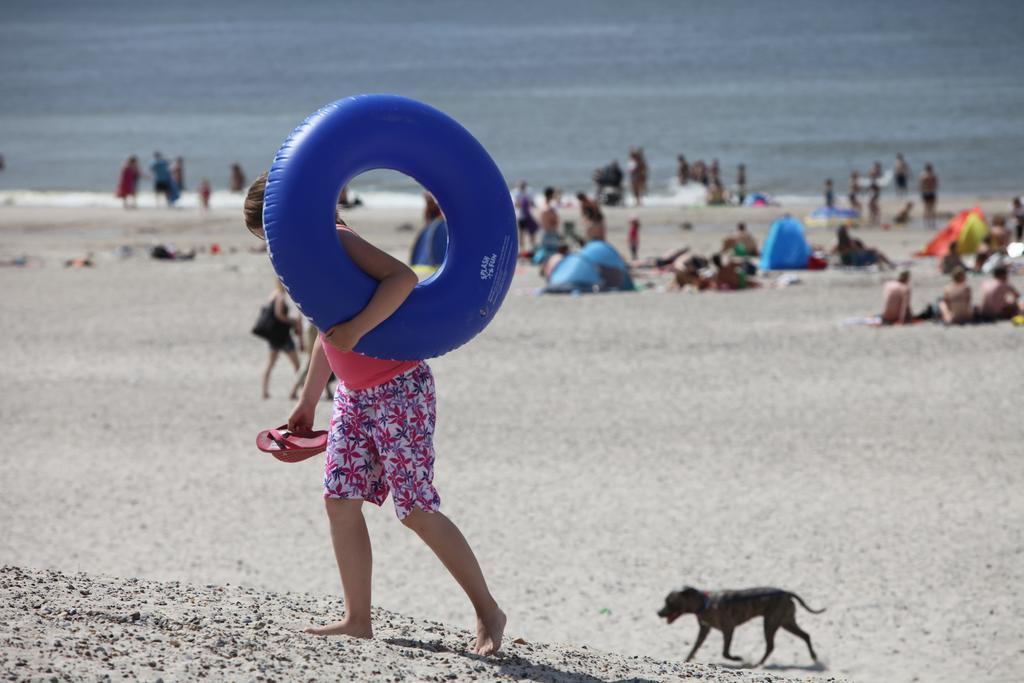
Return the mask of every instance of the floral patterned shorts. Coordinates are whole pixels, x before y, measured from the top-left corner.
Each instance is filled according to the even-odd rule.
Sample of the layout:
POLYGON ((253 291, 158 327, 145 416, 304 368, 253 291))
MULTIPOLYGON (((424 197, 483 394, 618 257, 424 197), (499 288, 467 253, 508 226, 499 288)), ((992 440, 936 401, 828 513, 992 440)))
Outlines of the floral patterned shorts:
POLYGON ((416 507, 429 512, 438 511, 441 500, 432 482, 434 460, 433 437, 435 422, 435 393, 432 373, 424 362, 414 368, 380 385, 363 390, 347 390, 340 382, 336 392, 329 434, 324 477, 324 497, 341 499, 362 499, 381 506, 390 491, 399 519, 403 519, 416 507))

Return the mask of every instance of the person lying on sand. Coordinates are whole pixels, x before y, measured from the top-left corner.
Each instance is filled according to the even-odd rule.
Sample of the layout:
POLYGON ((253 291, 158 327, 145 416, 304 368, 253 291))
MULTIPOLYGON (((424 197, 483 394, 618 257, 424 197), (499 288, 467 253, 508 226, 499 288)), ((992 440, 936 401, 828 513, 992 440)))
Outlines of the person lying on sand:
POLYGON ((965 324, 973 321, 974 315, 971 303, 971 288, 966 282, 966 270, 961 267, 954 270, 951 276, 952 281, 944 290, 943 295, 939 302, 939 308, 942 320, 946 324, 965 324))
POLYGON ((748 272, 744 262, 731 259, 724 259, 719 253, 711 257, 716 270, 712 278, 715 287, 720 290, 727 291, 735 291, 760 287, 760 283, 752 278, 748 272))
POLYGON ((636 269, 663 269, 671 267, 680 257, 687 254, 691 251, 688 246, 666 252, 662 256, 656 257, 646 257, 642 259, 636 259, 630 262, 630 267, 636 269))
POLYGON ((986 321, 1006 320, 1020 314, 1022 310, 1019 302, 1020 293, 1008 280, 1008 270, 1005 264, 1000 264, 993 269, 991 278, 987 279, 982 283, 980 293, 981 303, 979 311, 979 318, 986 321))
POLYGON ((715 286, 710 272, 706 270, 709 265, 709 261, 703 257, 687 250, 675 257, 670 266, 673 277, 668 286, 669 290, 681 290, 691 286, 701 291, 715 286))
POLYGON ((842 266, 863 267, 880 263, 889 268, 895 268, 895 264, 884 254, 878 249, 866 246, 861 240, 851 237, 847 226, 843 225, 837 229, 837 243, 831 253, 837 256, 842 266))
POLYGON ((87 268, 94 267, 95 263, 93 260, 93 255, 91 252, 84 257, 79 257, 67 260, 63 263, 65 267, 74 268, 87 268))

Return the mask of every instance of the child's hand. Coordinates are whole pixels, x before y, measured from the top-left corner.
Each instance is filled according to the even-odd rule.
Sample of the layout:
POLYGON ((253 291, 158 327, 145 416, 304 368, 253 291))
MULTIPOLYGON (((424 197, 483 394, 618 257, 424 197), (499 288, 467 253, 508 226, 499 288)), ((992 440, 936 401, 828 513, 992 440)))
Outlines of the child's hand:
POLYGON ((362 336, 362 332, 358 331, 350 322, 339 324, 329 329, 324 336, 325 341, 338 350, 344 352, 349 352, 357 345, 362 336))
POLYGON ((304 402, 300 401, 293 410, 288 419, 287 426, 289 431, 296 432, 307 432, 312 430, 315 415, 316 405, 316 401, 308 405, 304 402))

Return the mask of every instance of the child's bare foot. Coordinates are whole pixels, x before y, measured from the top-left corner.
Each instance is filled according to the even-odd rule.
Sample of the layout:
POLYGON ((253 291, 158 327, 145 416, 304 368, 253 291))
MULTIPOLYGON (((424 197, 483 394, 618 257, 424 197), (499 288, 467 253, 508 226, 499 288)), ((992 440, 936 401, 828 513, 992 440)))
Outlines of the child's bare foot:
POLYGON ((477 630, 477 640, 473 650, 476 654, 487 656, 495 654, 500 648, 507 619, 505 614, 497 606, 494 612, 485 617, 478 617, 477 630))
POLYGON ((303 631, 308 634, 320 636, 327 636, 344 635, 359 638, 369 639, 373 638, 372 627, 369 623, 350 623, 348 619, 323 626, 310 626, 303 631))

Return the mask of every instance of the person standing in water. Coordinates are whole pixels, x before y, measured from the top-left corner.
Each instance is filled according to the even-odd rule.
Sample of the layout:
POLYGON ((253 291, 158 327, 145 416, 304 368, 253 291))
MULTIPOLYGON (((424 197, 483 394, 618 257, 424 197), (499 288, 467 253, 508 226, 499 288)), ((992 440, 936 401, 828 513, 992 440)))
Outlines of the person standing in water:
POLYGON ((171 166, 171 175, 173 180, 176 184, 179 192, 183 192, 185 189, 184 176, 184 161, 182 156, 177 156, 171 166))
POLYGON ((154 154, 154 159, 150 167, 154 181, 155 202, 159 205, 159 197, 163 195, 168 206, 173 205, 173 198, 176 193, 174 190, 174 181, 168 163, 158 150, 154 154))
POLYGON ((931 163, 926 163, 923 171, 919 177, 919 188, 922 200, 924 206, 923 210, 925 225, 930 228, 935 228, 936 222, 936 218, 935 211, 937 203, 937 195, 939 184, 938 178, 934 171, 931 163))
POLYGON ((824 198, 825 206, 829 208, 834 208, 835 204, 835 196, 832 178, 826 178, 824 185, 824 198))
POLYGON ((642 203, 642 197, 646 194, 648 174, 648 167, 642 147, 629 149, 629 158, 628 171, 630 179, 631 187, 634 197, 635 205, 639 207, 642 203))
POLYGON ((241 166, 238 162, 231 163, 229 181, 229 191, 233 193, 241 193, 245 189, 246 183, 246 178, 241 166))
POLYGON ((737 188, 738 202, 742 205, 745 199, 746 193, 746 165, 742 163, 738 165, 737 174, 737 188))
POLYGON ((679 185, 682 186, 686 185, 690 179, 690 168, 686 158, 682 153, 677 156, 677 180, 679 185))
POLYGON ((910 174, 910 170, 909 166, 901 153, 897 153, 893 170, 894 172, 894 181, 897 194, 902 197, 906 195, 908 190, 908 183, 910 174))
POLYGON ((205 177, 200 184, 197 192, 199 200, 199 205, 201 210, 205 211, 209 209, 210 198, 212 191, 210 181, 205 177))

